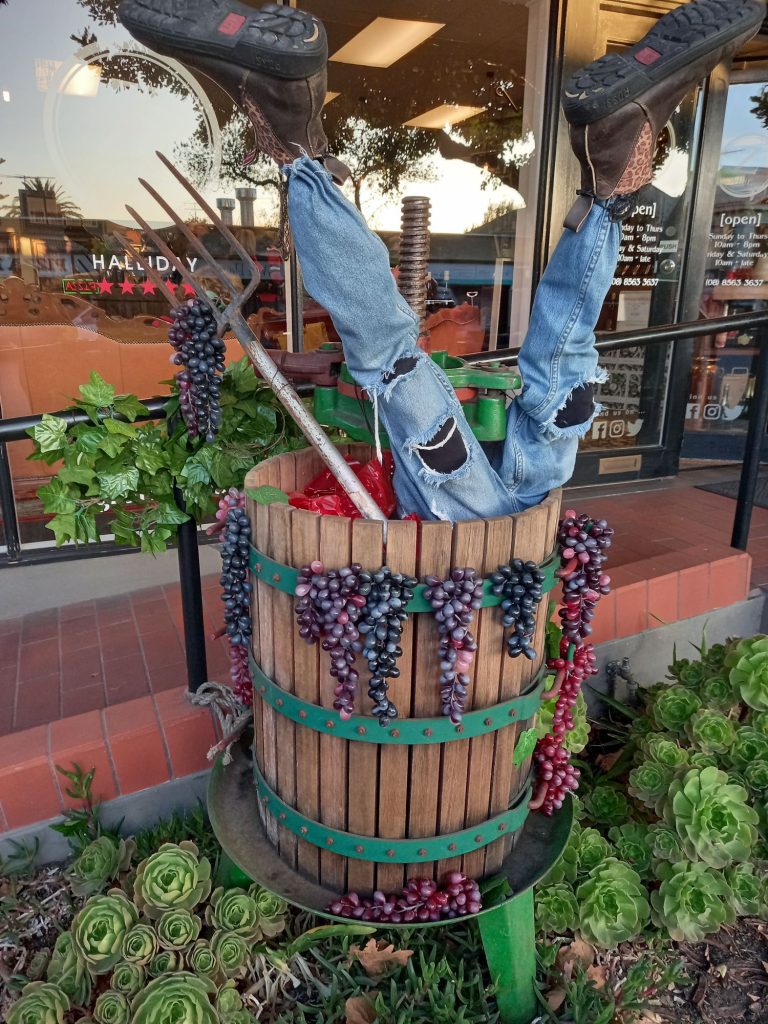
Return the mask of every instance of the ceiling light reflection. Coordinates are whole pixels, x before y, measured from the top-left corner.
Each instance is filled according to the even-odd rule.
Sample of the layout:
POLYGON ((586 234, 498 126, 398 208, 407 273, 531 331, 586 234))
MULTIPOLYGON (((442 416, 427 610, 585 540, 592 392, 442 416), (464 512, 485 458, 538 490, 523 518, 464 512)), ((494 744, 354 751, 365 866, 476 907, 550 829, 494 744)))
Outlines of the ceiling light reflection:
POLYGON ((423 21, 415 21, 378 17, 330 58, 334 62, 374 67, 388 68, 443 28, 445 24, 423 21))
POLYGON ((481 107, 452 104, 444 104, 427 111, 406 122, 405 126, 409 127, 440 130, 458 123, 483 112, 485 108, 481 107))

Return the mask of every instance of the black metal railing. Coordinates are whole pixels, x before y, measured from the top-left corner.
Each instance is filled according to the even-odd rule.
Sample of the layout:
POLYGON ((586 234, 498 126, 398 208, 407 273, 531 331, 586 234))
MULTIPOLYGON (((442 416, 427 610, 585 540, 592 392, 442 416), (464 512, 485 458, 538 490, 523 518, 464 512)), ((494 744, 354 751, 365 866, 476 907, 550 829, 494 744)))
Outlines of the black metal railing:
MULTIPOLYGON (((732 547, 746 551, 760 465, 762 445, 768 422, 768 311, 625 332, 598 334, 596 346, 599 351, 658 345, 734 330, 758 330, 759 352, 754 393, 733 527, 732 547)), ((27 439, 27 431, 41 421, 41 415, 4 419, 0 408, 0 501, 5 537, 5 557, 0 556, 0 568, 28 564, 135 552, 137 549, 102 543, 24 551, 21 542, 7 447, 9 443, 27 439)), ((189 690, 195 691, 207 680, 202 594, 198 546, 199 532, 196 523, 191 519, 178 530, 178 563, 183 612, 185 649, 189 690)), ((469 356, 468 361, 476 364, 517 363, 519 350, 503 349, 469 356)), ((138 420, 164 419, 166 398, 152 398, 142 402, 150 411, 138 420)), ((69 411, 54 413, 72 425, 89 420, 85 414, 69 411)), ((296 390, 308 392, 312 386, 300 385, 296 390)))

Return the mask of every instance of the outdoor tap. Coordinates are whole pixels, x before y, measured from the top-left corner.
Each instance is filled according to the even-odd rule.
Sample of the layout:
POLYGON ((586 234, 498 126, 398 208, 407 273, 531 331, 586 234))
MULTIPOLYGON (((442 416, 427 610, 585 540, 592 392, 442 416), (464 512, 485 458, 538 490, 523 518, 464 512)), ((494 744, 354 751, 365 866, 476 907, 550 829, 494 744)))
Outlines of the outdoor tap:
POLYGON ((632 671, 629 657, 624 657, 620 662, 615 660, 608 663, 605 670, 609 685, 608 689, 611 696, 615 697, 616 678, 620 678, 625 682, 627 689, 627 703, 633 706, 639 705, 639 685, 634 676, 632 671))

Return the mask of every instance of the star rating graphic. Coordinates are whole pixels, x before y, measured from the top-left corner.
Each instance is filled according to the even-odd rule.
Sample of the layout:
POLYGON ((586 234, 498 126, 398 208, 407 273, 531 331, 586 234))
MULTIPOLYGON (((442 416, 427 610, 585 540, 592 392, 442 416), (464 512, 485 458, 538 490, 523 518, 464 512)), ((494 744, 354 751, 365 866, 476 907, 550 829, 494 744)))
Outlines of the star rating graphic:
POLYGON ((113 286, 113 283, 109 281, 105 278, 98 282, 98 287, 100 295, 105 295, 103 294, 111 295, 113 286))
POLYGON ((128 280, 124 280, 120 286, 122 295, 132 295, 134 290, 134 284, 128 280))
MULTIPOLYGON (((116 285, 105 277, 95 284, 100 295, 112 295, 114 288, 119 287, 121 296, 127 296, 136 294, 138 289, 139 295, 155 297, 158 291, 158 287, 150 278, 140 282, 133 282, 126 279, 116 285)), ((181 287, 185 298, 195 297, 197 293, 196 289, 190 283, 184 283, 181 287)), ((165 278, 164 283, 166 287, 172 294, 176 294, 178 286, 169 278, 165 278)))

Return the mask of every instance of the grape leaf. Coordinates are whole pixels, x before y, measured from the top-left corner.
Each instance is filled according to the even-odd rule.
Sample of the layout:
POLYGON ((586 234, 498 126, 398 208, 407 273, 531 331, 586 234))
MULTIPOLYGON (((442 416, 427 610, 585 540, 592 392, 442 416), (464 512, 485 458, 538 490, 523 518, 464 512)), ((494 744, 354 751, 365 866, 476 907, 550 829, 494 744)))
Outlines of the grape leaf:
POLYGON ((92 370, 90 374, 89 383, 78 387, 84 403, 101 408, 111 406, 115 397, 115 388, 104 380, 97 372, 92 370))
POLYGON ((143 527, 143 520, 140 534, 141 540, 141 548, 142 552, 155 554, 164 552, 167 547, 167 542, 174 533, 172 529, 162 526, 158 526, 153 529, 147 529, 143 527))
POLYGON ((42 453, 58 451, 66 447, 67 443, 67 422, 61 418, 48 414, 44 414, 40 423, 27 432, 34 438, 42 453))
POLYGON ((106 430, 110 434, 123 436, 131 438, 136 437, 137 432, 137 428, 133 425, 120 420, 109 417, 104 419, 103 424, 106 430))
POLYGON ((68 541, 76 539, 77 529, 74 513, 56 515, 46 526, 54 533, 57 548, 68 541))
POLYGON ((175 505, 168 502, 161 502, 155 510, 155 517, 158 524, 168 525, 179 525, 188 521, 190 517, 175 505))
POLYGON ((112 435, 105 432, 101 437, 99 443, 99 447, 110 458, 114 459, 121 453, 128 443, 128 438, 122 435, 112 435))
POLYGON ((255 488, 246 490, 246 495, 258 504, 265 505, 275 503, 282 503, 287 504, 289 500, 288 496, 284 491, 272 486, 265 485, 255 488))
POLYGON ((161 469, 166 466, 166 458, 165 454, 161 448, 144 444, 139 444, 136 454, 136 466, 141 470, 150 474, 154 474, 161 469))
POLYGON ((75 440, 76 446, 85 453, 90 454, 94 453, 98 451, 102 440, 105 436, 105 432, 101 427, 93 426, 77 425, 71 433, 75 440))
POLYGON ((123 416, 127 419, 132 422, 140 415, 147 415, 149 411, 146 406, 141 403, 135 395, 126 395, 115 398, 113 405, 115 412, 123 416))
POLYGON ((59 476, 52 479, 49 484, 39 488, 38 495, 43 504, 44 511, 58 515, 63 514, 74 514, 77 507, 76 502, 70 493, 67 485, 59 476))
POLYGON ((210 469, 202 461, 200 457, 201 452, 189 459, 188 459, 180 475, 191 486, 210 483, 211 479, 210 469))
POLYGON ((134 467, 123 467, 111 472, 104 472, 99 475, 100 492, 106 501, 116 501, 137 488, 139 480, 139 471, 134 467))
POLYGON ((58 479, 65 484, 77 484, 89 487, 95 478, 95 472, 93 468, 87 465, 73 465, 66 466, 59 471, 58 479))
POLYGON ((536 745, 537 739, 537 730, 533 728, 525 731, 519 737, 514 751, 513 762, 514 766, 520 766, 526 759, 532 755, 536 745))

